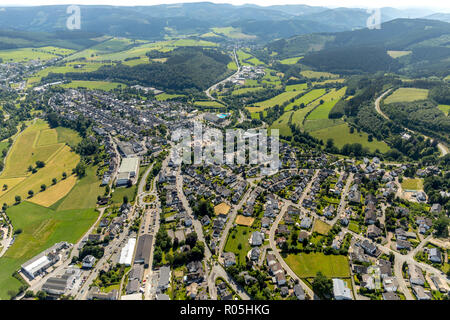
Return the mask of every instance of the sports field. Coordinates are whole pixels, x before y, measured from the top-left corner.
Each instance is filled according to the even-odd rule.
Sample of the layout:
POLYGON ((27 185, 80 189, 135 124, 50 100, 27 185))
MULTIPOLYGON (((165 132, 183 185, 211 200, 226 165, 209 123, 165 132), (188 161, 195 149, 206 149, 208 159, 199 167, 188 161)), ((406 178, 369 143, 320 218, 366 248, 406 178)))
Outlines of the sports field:
POLYGON ((428 90, 426 89, 412 88, 399 88, 385 99, 383 103, 387 104, 399 102, 410 102, 419 100, 423 100, 427 99, 428 95, 428 90))
POLYGON ((350 277, 350 273, 347 256, 338 255, 326 255, 322 253, 301 253, 299 254, 290 254, 285 259, 286 262, 295 273, 301 278, 306 278, 315 277, 318 271, 321 271, 326 277, 333 278, 343 278, 350 277))

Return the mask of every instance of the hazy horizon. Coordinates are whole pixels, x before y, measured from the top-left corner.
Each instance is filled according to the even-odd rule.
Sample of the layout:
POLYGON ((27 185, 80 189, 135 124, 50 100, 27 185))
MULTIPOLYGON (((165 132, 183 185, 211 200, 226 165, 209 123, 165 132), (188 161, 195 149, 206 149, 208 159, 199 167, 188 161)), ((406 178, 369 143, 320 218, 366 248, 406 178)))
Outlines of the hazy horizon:
POLYGON ((394 5, 392 1, 386 0, 377 1, 375 6, 373 1, 363 0, 358 1, 354 0, 342 0, 338 1, 326 0, 285 0, 281 1, 277 0, 231 0, 225 1, 221 0, 215 1, 191 1, 169 0, 135 0, 125 3, 120 0, 30 0, 15 1, 12 4, 10 0, 4 1, 0 0, 0 6, 33 6, 56 5, 69 5, 73 4, 82 5, 95 5, 128 6, 149 6, 165 4, 178 4, 187 3, 210 2, 218 4, 230 4, 238 6, 247 5, 269 6, 276 5, 297 5, 320 6, 331 8, 345 7, 352 8, 379 8, 388 7, 402 9, 424 9, 445 12, 450 12, 450 2, 444 3, 439 0, 429 0, 425 6, 423 1, 413 0, 402 0, 396 1, 394 5))

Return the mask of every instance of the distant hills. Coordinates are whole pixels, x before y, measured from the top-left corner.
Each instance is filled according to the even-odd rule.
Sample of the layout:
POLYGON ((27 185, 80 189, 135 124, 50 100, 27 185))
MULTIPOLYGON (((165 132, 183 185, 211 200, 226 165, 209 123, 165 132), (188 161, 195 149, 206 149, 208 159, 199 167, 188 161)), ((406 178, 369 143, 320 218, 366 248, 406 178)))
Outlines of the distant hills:
MULTIPOLYGON (((159 40, 168 35, 199 35, 209 32, 211 27, 221 27, 232 26, 240 29, 245 34, 256 35, 258 40, 268 41, 300 34, 323 32, 338 32, 364 28, 369 14, 366 9, 348 8, 339 8, 331 9, 324 7, 300 5, 279 5, 264 7, 253 5, 234 6, 230 4, 217 4, 206 2, 191 3, 137 7, 93 6, 81 6, 81 26, 83 32, 138 38, 159 40)), ((0 29, 13 29, 22 31, 41 32, 52 32, 64 31, 67 17, 70 16, 66 12, 67 6, 41 6, 37 7, 0 7, 0 29)), ((448 15, 425 10, 402 10, 391 8, 381 8, 381 15, 382 22, 398 18, 415 18, 427 16, 428 19, 448 21, 448 15)))

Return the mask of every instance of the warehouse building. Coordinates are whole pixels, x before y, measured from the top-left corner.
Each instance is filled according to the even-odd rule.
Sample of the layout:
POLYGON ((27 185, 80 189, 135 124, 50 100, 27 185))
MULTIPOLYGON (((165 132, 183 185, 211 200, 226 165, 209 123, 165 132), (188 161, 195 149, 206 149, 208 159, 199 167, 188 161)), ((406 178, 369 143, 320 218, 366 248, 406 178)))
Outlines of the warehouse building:
POLYGON ((135 182, 138 179, 135 179, 137 176, 139 172, 139 158, 135 157, 131 158, 123 158, 122 161, 120 168, 119 166, 118 176, 116 184, 118 186, 123 186, 128 185, 129 181, 135 182))
POLYGON ((60 242, 29 260, 22 265, 21 268, 22 273, 31 280, 42 274, 50 267, 60 260, 60 256, 59 255, 60 251, 69 247, 69 244, 66 242, 60 242))
POLYGON ((119 260, 119 264, 123 264, 126 266, 130 266, 132 262, 133 255, 136 243, 136 238, 130 238, 125 246, 122 248, 121 253, 119 260))

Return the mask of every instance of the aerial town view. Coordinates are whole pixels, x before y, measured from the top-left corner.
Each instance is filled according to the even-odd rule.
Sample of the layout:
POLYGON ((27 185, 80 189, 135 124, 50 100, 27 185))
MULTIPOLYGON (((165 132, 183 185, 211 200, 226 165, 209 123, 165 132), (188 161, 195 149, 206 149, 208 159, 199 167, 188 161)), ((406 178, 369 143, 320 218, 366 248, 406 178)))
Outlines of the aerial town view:
POLYGON ((144 300, 227 301, 298 300, 305 305, 314 300, 450 300, 450 5, 442 1, 383 3, 372 9, 369 2, 309 1, 288 4, 266 1, 233 2, 131 1, 79 1, 79 5, 58 1, 0 2, 0 300, 86 300, 144 300))

